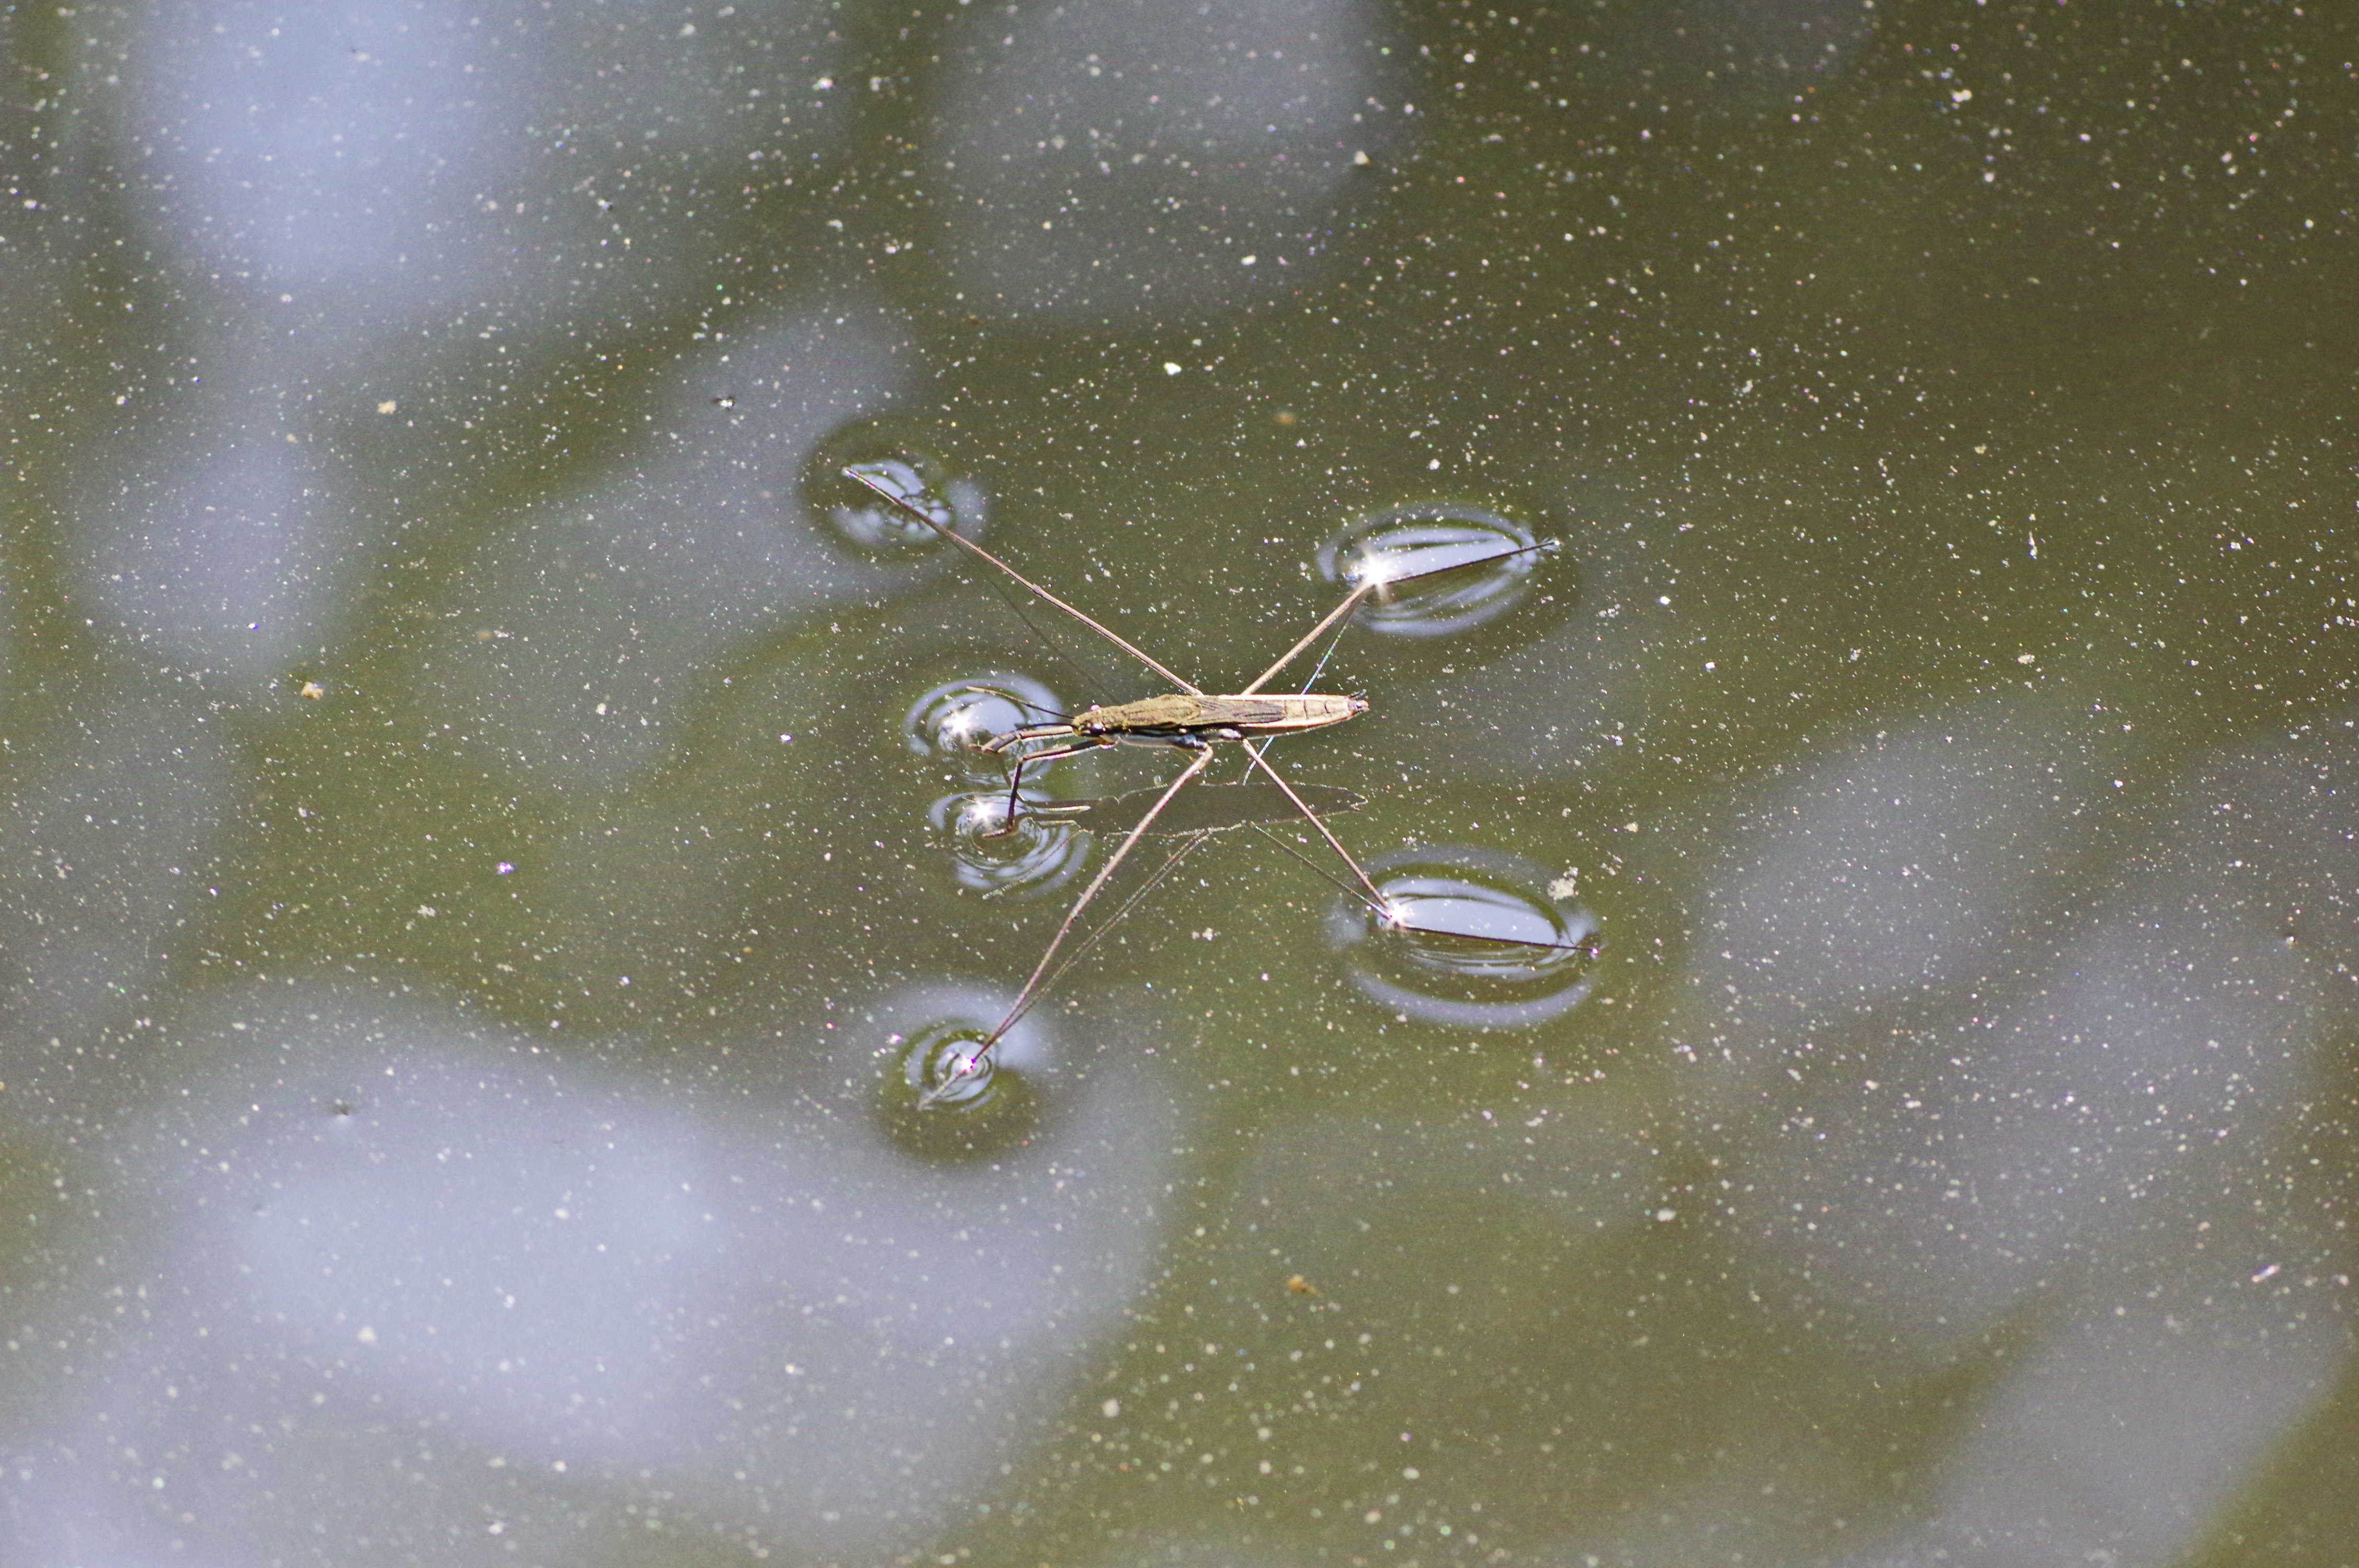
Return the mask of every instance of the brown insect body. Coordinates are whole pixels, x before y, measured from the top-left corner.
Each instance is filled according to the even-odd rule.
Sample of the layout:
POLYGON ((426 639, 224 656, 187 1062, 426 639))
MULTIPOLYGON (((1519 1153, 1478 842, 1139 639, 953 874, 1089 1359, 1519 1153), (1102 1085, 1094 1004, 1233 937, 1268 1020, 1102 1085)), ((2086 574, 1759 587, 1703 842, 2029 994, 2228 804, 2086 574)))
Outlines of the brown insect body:
POLYGON ((1329 727, 1367 711, 1365 698, 1316 694, 1277 694, 1248 696, 1169 694, 1124 704, 1093 706, 1075 714, 1069 723, 1023 727, 984 741, 982 750, 995 753, 1024 741, 1072 737, 1105 742, 1132 739, 1149 743, 1186 743, 1187 740, 1221 741, 1279 735, 1329 727))
MULTIPOLYGON (((1332 726, 1368 711, 1367 700, 1354 696, 1274 693, 1262 690, 1375 591, 1468 565, 1461 560, 1426 571, 1362 575, 1355 588, 1240 694, 1208 694, 1110 628, 1041 587, 916 503, 897 481, 854 465, 842 472, 951 545, 984 562, 1045 603, 1054 606, 1180 689, 1131 703, 1093 706, 1058 722, 1019 727, 983 741, 981 750, 995 754, 1041 741, 1040 748, 1015 750, 1002 834, 1016 830, 1026 770, 1065 757, 1123 743, 1165 746, 1192 753, 1185 770, 1152 795, 1151 803, 1132 814, 1124 806, 1125 837, 1072 904, 1003 1019, 919 1097, 920 1108, 939 1103, 986 1074, 996 1045, 1059 973, 1050 968, 1093 900, 1184 788, 1215 760, 1214 741, 1241 742, 1246 761, 1327 843, 1351 872, 1358 888, 1346 888, 1390 927, 1399 920, 1385 895, 1299 793, 1264 757, 1256 741, 1332 726)), ((1220 825, 1209 823, 1190 829, 1190 839, 1148 882, 1158 881, 1220 825)), ((1288 1288, 1317 1294, 1316 1289, 1298 1276, 1288 1288)), ((1107 804, 1121 808, 1129 796, 1107 804)))

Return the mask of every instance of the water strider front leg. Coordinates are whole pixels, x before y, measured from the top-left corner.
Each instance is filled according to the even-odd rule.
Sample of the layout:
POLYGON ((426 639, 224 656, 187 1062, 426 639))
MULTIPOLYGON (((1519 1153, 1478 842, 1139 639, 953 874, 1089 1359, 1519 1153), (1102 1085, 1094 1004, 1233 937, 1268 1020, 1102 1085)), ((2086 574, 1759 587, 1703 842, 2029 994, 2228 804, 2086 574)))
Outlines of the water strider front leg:
POLYGON ((1114 744, 1114 740, 1106 737, 1085 737, 1065 745, 1040 752, 1018 755, 1011 767, 1009 793, 1006 813, 999 827, 977 837, 990 838, 1009 835, 1016 830, 1016 816, 1020 801, 1020 789, 1024 767, 1035 762, 1049 762, 1114 744))

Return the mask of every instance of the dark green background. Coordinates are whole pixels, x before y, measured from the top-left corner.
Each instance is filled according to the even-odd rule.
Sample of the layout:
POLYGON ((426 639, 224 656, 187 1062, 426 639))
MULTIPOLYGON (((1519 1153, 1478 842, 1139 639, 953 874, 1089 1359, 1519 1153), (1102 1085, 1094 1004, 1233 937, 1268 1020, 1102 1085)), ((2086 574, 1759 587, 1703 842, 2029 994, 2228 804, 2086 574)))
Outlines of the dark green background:
MULTIPOLYGON (((793 378, 767 390, 713 357, 788 319, 899 371, 836 422, 877 419, 939 452, 987 495, 992 545, 1202 683, 1234 682, 1327 605, 1304 566, 1357 514, 1441 496, 1496 507, 1562 539, 1569 607, 1465 653, 1348 640, 1324 684, 1374 705, 1348 729, 1288 745, 1297 774, 1375 797, 1338 826, 1377 853, 1406 842, 1500 849, 1576 870, 1610 942, 1597 993, 1535 1035, 1480 1035, 1397 1023, 1340 979, 1321 932, 1328 893, 1245 840, 1222 845, 1145 910, 1045 1011, 1082 1061, 1142 1063, 1169 1105, 1138 1226, 1152 1260, 1031 1412, 997 1430, 1005 1466, 915 1532, 799 1553, 790 1512, 744 1528, 788 1558, 970 1552, 973 1562, 2344 1562, 2351 1459, 2354 61, 2359 40, 2330 5, 1424 5, 1359 13, 1384 110, 1320 123, 1329 156, 1368 153, 1295 212, 1229 218, 1180 178, 1169 253, 1139 243, 1112 187, 1050 158, 1022 174, 975 173, 973 98, 989 94, 999 22, 952 6, 817 10, 780 45, 842 78, 766 155, 613 154, 581 137, 603 207, 542 243, 521 215, 506 293, 378 299, 368 290, 294 325, 177 235, 193 210, 111 97, 138 13, 12 8, 4 41, 5 708, 8 953, 0 1309, 103 1361, 103 1262, 158 1247, 119 1201, 71 1201, 108 1182, 170 1184, 137 1128, 209 1075, 237 1044, 205 1022, 286 989, 425 1009, 692 1108, 777 1094, 779 1137, 873 1114, 874 1086, 821 1052, 904 989, 946 979, 1006 986, 1038 953, 1058 904, 985 903, 953 892, 923 818, 942 781, 906 752, 906 701, 958 662, 1024 660, 1060 690, 1067 676, 968 573, 836 554, 724 615, 700 595, 737 571, 692 498, 716 466, 811 528, 798 508, 809 448, 765 438, 793 378), (2308 1400, 2190 1424, 2176 1467, 2104 1457, 2105 1389, 2078 1459, 2114 1477, 2125 1534, 2008 1532, 1959 1456, 2031 1375, 2071 1377, 2082 1326, 2189 1284, 2200 1227, 2233 1211, 2244 1279, 2275 1260, 2290 1294, 2245 1303, 2207 1332, 2266 1360, 2271 1331, 2318 1346, 2308 1400), (288 438, 338 475, 333 615, 271 661, 205 659, 109 599, 90 518, 123 490, 203 470, 225 439, 288 438), (1966 1067, 1945 1040, 2044 1002, 2109 952, 2132 1035, 2203 1013, 2216 987, 2264 968, 2279 1031, 2230 1045, 2295 1062, 2176 1167, 2148 1111, 2185 1088, 2168 1072, 1966 1067), (2052 1168, 2000 1173, 2025 1204, 2023 1279, 1940 1333, 1874 1299, 1907 1288, 1918 1234, 1879 1228, 1888 1191, 1811 1176, 1851 1139, 1892 1151, 1892 1184, 2069 1085, 2089 1104, 2052 1168), (1754 871, 1794 842, 1822 860, 1823 886, 1945 875, 1919 929, 1754 871), (1024 254, 995 272, 988 248, 1070 211, 1078 246, 1187 300, 1103 287, 1024 254), (549 705, 580 688, 639 718, 623 742, 549 705), (1722 950, 1731 919, 1788 945, 1765 970, 1722 950), (1895 1108, 1892 1084, 1948 1086, 1951 1122, 1895 1108), (263 389, 234 419, 183 379, 263 389), (299 373, 268 371, 276 333, 311 334, 299 373), (1797 1216, 1824 1200, 1850 1227, 1821 1243, 1797 1216), (1951 773, 1911 740, 1956 730, 1951 773), (1909 977, 1872 996, 1810 979, 1909 977)), ((737 1561, 738 1525, 650 1533, 627 1518, 660 1484, 604 1476, 577 1562, 737 1561)), ((74 1377, 16 1345, 6 1449, 43 1456, 74 1377)), ((1152 767, 1117 760, 1060 784, 1072 795, 1147 781, 1152 767)), ((601 60, 557 59, 550 80, 590 83, 601 60)))

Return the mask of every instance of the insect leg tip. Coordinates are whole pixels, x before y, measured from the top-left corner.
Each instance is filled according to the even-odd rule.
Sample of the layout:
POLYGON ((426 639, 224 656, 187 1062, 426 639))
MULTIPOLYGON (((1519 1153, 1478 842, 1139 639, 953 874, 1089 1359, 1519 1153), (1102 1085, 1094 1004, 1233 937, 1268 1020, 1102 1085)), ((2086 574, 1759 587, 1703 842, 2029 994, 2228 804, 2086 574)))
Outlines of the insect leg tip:
POLYGON ((921 1091, 918 1098, 917 1108, 921 1111, 934 1108, 973 1081, 987 1076, 990 1073, 992 1052, 996 1041, 986 1041, 972 1053, 951 1060, 939 1081, 921 1091))

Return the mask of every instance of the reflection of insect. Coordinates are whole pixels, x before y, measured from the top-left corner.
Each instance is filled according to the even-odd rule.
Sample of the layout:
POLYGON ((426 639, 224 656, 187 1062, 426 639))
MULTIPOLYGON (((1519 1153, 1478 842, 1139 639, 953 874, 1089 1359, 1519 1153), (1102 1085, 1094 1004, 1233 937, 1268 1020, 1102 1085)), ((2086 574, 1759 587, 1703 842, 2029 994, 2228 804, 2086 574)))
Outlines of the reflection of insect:
MULTIPOLYGON (((1176 693, 1125 704, 1091 707, 1072 715, 1010 730, 982 743, 985 752, 1014 752, 1006 811, 998 833, 1014 830, 1025 766, 1120 743, 1168 747, 1191 753, 1188 766, 1130 820, 1127 834, 1075 901, 1004 1018, 971 1049, 955 1057, 920 1098, 920 1106, 935 1105, 988 1073, 996 1044, 1096 938, 1094 934, 1060 967, 1051 969, 1086 908, 1183 789, 1213 762, 1216 742, 1238 742, 1251 769, 1259 770, 1343 861, 1357 886, 1337 884, 1365 903, 1388 930, 1418 929, 1408 925, 1318 815, 1262 755, 1268 740, 1341 723, 1367 710, 1367 701, 1356 696, 1268 693, 1263 689, 1375 593, 1413 581, 1553 547, 1552 542, 1504 549, 1474 560, 1456 555, 1444 565, 1416 570, 1375 555, 1360 563, 1348 595, 1253 682, 1230 696, 1206 693, 1106 626, 1049 592, 951 527, 907 487, 907 467, 884 461, 845 468, 844 474, 1114 645, 1178 688, 1176 693)), ((1198 829, 1114 918, 1164 879, 1212 829, 1198 829)))
MULTIPOLYGON (((1366 804, 1366 796, 1335 785, 1299 784, 1285 794, 1260 781, 1232 784, 1201 784, 1158 815, 1148 830, 1162 835, 1193 834, 1295 817, 1298 799, 1327 816, 1356 810, 1366 804)), ((1159 786, 1100 799, 1027 804, 1031 814, 1097 834, 1126 833, 1136 828, 1163 792, 1159 786)))

